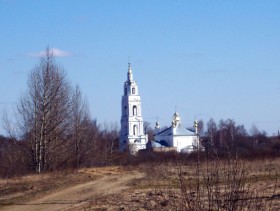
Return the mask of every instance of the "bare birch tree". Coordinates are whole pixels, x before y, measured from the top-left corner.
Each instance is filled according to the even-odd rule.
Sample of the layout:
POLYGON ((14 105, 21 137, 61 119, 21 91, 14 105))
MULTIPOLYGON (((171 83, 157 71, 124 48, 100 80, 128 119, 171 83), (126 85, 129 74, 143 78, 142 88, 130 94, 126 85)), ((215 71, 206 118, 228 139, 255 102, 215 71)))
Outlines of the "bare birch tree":
POLYGON ((41 60, 38 66, 33 69, 29 76, 27 93, 23 95, 18 106, 18 110, 20 115, 19 123, 22 131, 31 144, 32 159, 35 168, 38 173, 52 167, 50 165, 57 161, 61 152, 62 145, 70 131, 71 99, 71 88, 64 72, 62 68, 56 64, 54 57, 51 51, 47 48, 45 56, 41 60))

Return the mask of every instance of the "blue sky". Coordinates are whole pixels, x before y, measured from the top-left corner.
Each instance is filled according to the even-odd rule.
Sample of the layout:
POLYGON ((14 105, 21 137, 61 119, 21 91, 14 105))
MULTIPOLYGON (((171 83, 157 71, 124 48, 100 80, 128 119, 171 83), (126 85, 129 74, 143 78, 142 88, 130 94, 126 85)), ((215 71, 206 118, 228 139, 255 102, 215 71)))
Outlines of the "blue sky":
POLYGON ((55 49, 58 55, 57 60, 65 69, 71 82, 79 85, 83 93, 87 97, 91 114, 101 123, 119 123, 120 117, 122 92, 127 70, 128 57, 130 57, 135 80, 137 80, 142 101, 143 119, 154 124, 158 116, 161 125, 169 125, 176 106, 184 125, 191 126, 195 117, 207 121, 211 118, 217 120, 231 118, 238 124, 244 124, 249 131, 253 123, 261 130, 265 130, 270 134, 276 133, 280 128, 280 82, 280 1, 238 0, 233 1, 225 0, 195 0, 191 1, 185 0, 117 0, 82 1, 56 0, 44 1, 0 0, 0 109, 12 112, 20 96, 27 88, 27 78, 30 71, 38 62, 38 54, 48 46, 55 49))

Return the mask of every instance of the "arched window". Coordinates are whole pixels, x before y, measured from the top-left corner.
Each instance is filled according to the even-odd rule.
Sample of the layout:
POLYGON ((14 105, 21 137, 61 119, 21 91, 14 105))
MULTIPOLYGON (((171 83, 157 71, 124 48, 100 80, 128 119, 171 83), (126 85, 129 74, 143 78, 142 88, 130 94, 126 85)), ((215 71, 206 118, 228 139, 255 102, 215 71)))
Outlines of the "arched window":
POLYGON ((133 116, 137 116, 137 106, 135 104, 133 107, 133 116))
POLYGON ((137 125, 134 125, 133 130, 133 135, 138 135, 138 129, 137 125))
POLYGON ((132 94, 135 94, 135 88, 133 86, 132 90, 132 94))

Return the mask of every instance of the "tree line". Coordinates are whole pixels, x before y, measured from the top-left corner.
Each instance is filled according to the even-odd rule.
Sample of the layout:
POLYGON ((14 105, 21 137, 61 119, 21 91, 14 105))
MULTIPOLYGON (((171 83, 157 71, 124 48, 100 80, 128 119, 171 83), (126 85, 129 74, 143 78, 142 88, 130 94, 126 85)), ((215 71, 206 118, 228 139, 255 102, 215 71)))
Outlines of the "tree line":
POLYGON ((266 132, 259 130, 254 124, 249 132, 245 129, 244 125, 239 125, 232 119, 220 120, 218 124, 211 118, 206 124, 205 130, 203 121, 199 121, 199 131, 202 143, 208 151, 211 150, 216 150, 216 152, 222 154, 228 152, 230 148, 230 150, 234 150, 241 156, 249 158, 257 158, 271 156, 271 157, 280 155, 280 136, 267 136, 266 132))

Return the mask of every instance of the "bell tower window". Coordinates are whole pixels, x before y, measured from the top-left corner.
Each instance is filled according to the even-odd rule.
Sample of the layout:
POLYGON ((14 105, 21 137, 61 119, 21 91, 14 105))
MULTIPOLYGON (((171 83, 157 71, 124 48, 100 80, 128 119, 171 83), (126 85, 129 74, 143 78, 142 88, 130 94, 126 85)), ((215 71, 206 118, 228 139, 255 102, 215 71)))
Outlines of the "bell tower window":
POLYGON ((133 107, 133 116, 137 116, 137 106, 135 104, 133 107))
POLYGON ((135 94, 135 88, 133 86, 132 90, 132 94, 135 94))
POLYGON ((138 135, 138 130, 137 125, 134 125, 133 130, 133 135, 138 135))

